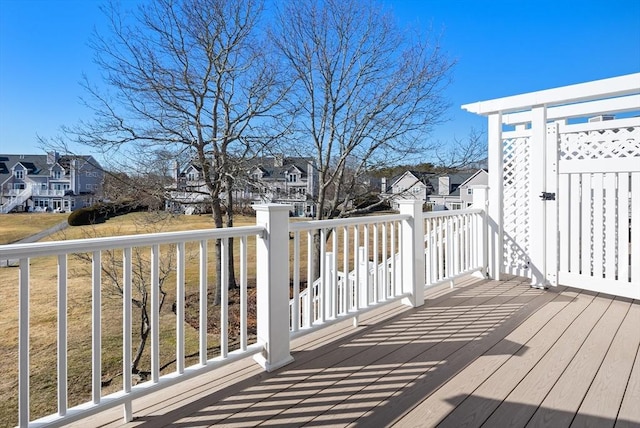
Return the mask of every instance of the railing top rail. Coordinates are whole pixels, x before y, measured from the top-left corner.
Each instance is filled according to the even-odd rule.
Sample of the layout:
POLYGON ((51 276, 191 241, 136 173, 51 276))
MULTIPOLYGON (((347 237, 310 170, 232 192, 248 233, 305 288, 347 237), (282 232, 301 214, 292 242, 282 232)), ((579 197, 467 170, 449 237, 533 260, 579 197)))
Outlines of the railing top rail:
POLYGON ((342 218, 322 220, 317 220, 298 222, 291 222, 289 225, 289 231, 294 232, 304 231, 322 228, 328 228, 344 226, 351 226, 367 224, 378 223, 407 220, 411 216, 404 214, 391 214, 389 215, 381 215, 364 217, 342 218))
POLYGON ((423 212, 423 219, 435 218, 442 217, 449 217, 461 215, 474 214, 479 214, 483 213, 483 209, 477 209, 471 208, 473 209, 454 210, 445 212, 441 211, 423 212))
POLYGON ((262 234, 266 229, 262 226, 241 226, 239 227, 212 229, 205 229, 190 231, 167 232, 137 235, 132 235, 59 241, 18 244, 0 245, 0 259, 14 259, 46 256, 78 252, 85 252, 137 246, 148 246, 158 244, 169 244, 193 241, 217 239, 232 238, 262 234))

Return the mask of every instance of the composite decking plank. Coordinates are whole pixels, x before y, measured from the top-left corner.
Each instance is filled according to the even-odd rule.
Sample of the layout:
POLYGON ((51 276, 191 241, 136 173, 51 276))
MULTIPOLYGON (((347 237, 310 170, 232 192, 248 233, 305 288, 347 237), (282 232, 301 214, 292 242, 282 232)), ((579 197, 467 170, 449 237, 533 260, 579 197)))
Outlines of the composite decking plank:
MULTIPOLYGON (((534 367, 554 364, 546 354, 554 347, 562 348, 567 335, 562 332, 586 311, 596 315, 594 294, 561 287, 546 291, 530 289, 526 277, 497 282, 467 277, 452 289, 445 285, 425 291, 426 304, 420 308, 411 308, 397 304, 382 306, 360 315, 358 328, 345 320, 299 337, 292 342, 293 363, 271 373, 265 373, 250 357, 134 401, 134 422, 124 425, 150 428, 164 426, 186 427, 197 426, 238 427, 265 425, 284 427, 317 426, 423 426, 446 425, 447 417, 473 408, 470 402, 480 398, 481 408, 485 400, 477 394, 502 375, 506 383, 512 383, 510 372, 515 371, 524 384, 533 380, 534 367), (527 367, 518 367, 515 361, 527 367)), ((601 374, 603 380, 619 377, 625 395, 618 399, 618 427, 640 426, 640 365, 639 344, 634 345, 633 334, 638 334, 638 302, 634 302, 621 326, 601 368, 610 367, 608 376, 601 374), (623 359, 627 368, 615 375, 614 367, 623 359), (616 348, 627 348, 626 357, 617 356, 616 348)), ((553 386, 530 423, 534 427, 536 419, 560 391, 570 391, 572 384, 583 390, 579 360, 591 358, 590 365, 600 366, 601 356, 588 352, 588 344, 596 334, 591 334, 553 386), (579 378, 568 375, 573 370, 579 378)), ((108 411, 74 426, 122 426, 121 406, 108 419, 103 417, 108 411)), ((503 400, 517 388, 517 382, 497 394, 503 400)), ((607 392, 597 388, 594 380, 594 398, 607 392)), ((476 419, 475 427, 485 421, 485 417, 476 419)), ((580 322, 587 331, 590 323, 580 322)))
MULTIPOLYGON (((439 383, 443 382, 475 358, 476 354, 480 354, 479 349, 491 347, 496 337, 504 337, 503 331, 509 330, 514 327, 509 325, 513 319, 518 317, 518 310, 514 308, 492 320, 493 324, 483 327, 474 338, 468 338, 463 341, 445 339, 436 348, 426 349, 411 359, 406 359, 400 353, 398 363, 400 368, 421 364, 425 361, 433 361, 437 363, 425 371, 424 369, 407 377, 392 395, 373 397, 368 409, 357 422, 357 426, 378 426, 390 423, 394 420, 397 413, 398 405, 404 406, 408 411, 413 405, 412 400, 416 400, 415 391, 419 391, 421 397, 436 389, 439 383), (375 407, 375 417, 370 419, 371 412, 375 407), (387 412, 385 408, 393 408, 393 411, 387 412), (405 399, 410 396, 410 400, 405 399)), ((519 286, 521 295, 503 296, 512 300, 532 291, 527 287, 519 286)), ((373 385, 359 393, 358 397, 369 392, 375 393, 377 387, 373 385)), ((350 404, 348 400, 335 409, 350 409, 350 404)), ((534 300, 532 296, 525 298, 530 301, 534 300)), ((472 326, 475 321, 471 321, 472 326)), ((536 291, 532 293, 540 293, 536 291)))
MULTIPOLYGON (((629 307, 629 302, 613 301, 605 312, 589 332, 585 327, 589 324, 583 324, 579 318, 566 330, 564 334, 536 364, 486 421, 486 426, 525 426, 565 370, 589 338, 594 338, 596 345, 593 350, 593 358, 601 361, 607 352, 616 331, 623 320, 629 307)), ((588 377, 594 377, 595 373, 582 372, 581 376, 588 377)))
POLYGON ((578 293, 570 291, 564 293, 564 286, 559 290, 550 291, 535 299, 541 301, 538 308, 534 306, 526 313, 520 314, 520 317, 510 321, 515 324, 520 321, 519 325, 492 347, 488 349, 470 364, 421 402, 407 414, 398 419, 398 425, 417 426, 421 424, 425 426, 435 426, 512 356, 524 351, 524 344, 528 341, 545 325, 553 320, 566 306, 570 304, 578 293))
MULTIPOLYGON (((613 340, 591 385, 581 405, 571 426, 577 427, 602 426, 613 426, 617 417, 627 385, 620 380, 628 380, 640 340, 638 332, 640 318, 636 315, 637 311, 634 311, 625 319, 626 323, 621 326, 613 340)), ((621 302, 617 300, 612 303, 617 304, 621 313, 624 306, 631 306, 630 302, 621 302)), ((640 403, 636 402, 636 406, 640 406, 640 403)))
MULTIPOLYGON (((134 420, 127 425, 134 427, 143 423, 147 426, 163 426, 163 424, 155 425, 147 417, 155 413, 166 414, 174 409, 178 411, 212 390, 231 387, 235 385, 241 385, 244 380, 259 377, 264 373, 258 365, 249 365, 244 361, 237 361, 226 366, 201 375, 184 382, 180 382, 171 387, 145 396, 133 401, 134 420)), ((90 418, 91 426, 112 427, 120 427, 123 423, 123 413, 122 406, 118 406, 90 418)), ((87 419, 82 420, 66 425, 70 428, 87 428, 87 419)))
MULTIPOLYGON (((640 344, 636 352, 631 372, 628 379, 623 400, 618 414, 615 426, 617 428, 628 428, 640 426, 640 391, 640 344)), ((640 324, 640 301, 635 300, 630 310, 629 315, 633 320, 631 328, 638 336, 638 327, 640 324)))
MULTIPOLYGON (((143 423, 147 426, 153 425, 150 421, 157 419, 157 415, 163 415, 173 411, 177 414, 188 415, 192 410, 189 404, 207 396, 211 397, 212 393, 218 390, 230 393, 250 377, 255 383, 267 375, 252 359, 248 358, 200 375, 196 378, 181 382, 168 389, 139 398, 133 401, 134 419, 128 426, 136 426, 143 423)), ((351 329, 352 319, 346 319, 340 322, 306 334, 292 341, 292 347, 296 347, 297 351, 305 351, 312 350, 325 346, 332 341, 346 340, 357 330, 351 329)), ((401 305, 388 305, 360 315, 360 326, 374 325, 392 316, 397 316, 409 308, 401 305)), ((122 405, 103 412, 91 418, 91 424, 106 427, 122 426, 122 420, 123 414, 122 405)), ((83 420, 69 425, 71 427, 85 427, 88 421, 83 420)), ((162 426, 164 422, 157 420, 157 426, 162 426)), ((481 281, 475 278, 471 283, 481 281)))
MULTIPOLYGON (((399 368, 394 370, 392 376, 399 379, 401 383, 395 386, 396 391, 391 394, 392 390, 386 391, 382 394, 378 393, 378 384, 371 384, 358 393, 354 397, 369 397, 368 407, 361 407, 361 411, 366 410, 363 414, 363 418, 357 421, 357 426, 365 426, 369 423, 379 426, 393 420, 385 409, 398 401, 398 395, 414 390, 414 385, 426 386, 423 380, 426 376, 430 379, 445 378, 449 375, 432 376, 432 372, 441 373, 442 366, 457 367, 456 363, 448 364, 446 360, 465 346, 470 350, 480 343, 484 343, 488 340, 486 336, 480 340, 476 340, 488 330, 493 329, 499 330, 503 325, 499 325, 496 329, 496 324, 501 324, 504 318, 509 318, 502 315, 499 319, 475 332, 473 338, 467 338, 462 342, 445 338, 436 348, 425 349, 413 359, 407 360, 407 355, 398 354, 398 360, 396 364, 399 368), (435 361, 436 364, 426 370, 421 366, 426 361, 435 361), (375 421, 367 421, 362 419, 375 412, 375 421), (412 374, 412 370, 418 364, 418 371, 412 374), (402 377, 397 375, 402 372, 402 377)), ((331 412, 342 412, 350 410, 353 406, 349 399, 334 408, 331 412)), ((313 420, 332 420, 331 414, 324 414, 313 420)), ((502 298, 511 299, 518 298, 517 295, 505 296, 503 292, 502 298)), ((529 288, 520 286, 518 294, 529 290, 529 288)), ((472 319, 464 322, 473 324, 482 322, 472 319)), ((473 352, 466 353, 467 363, 473 352)))
MULTIPOLYGON (((529 422, 527 426, 536 427, 566 427, 570 425, 588 390, 608 349, 607 344, 610 340, 600 334, 594 329, 567 368, 558 379, 529 422)), ((637 335, 637 326, 640 325, 640 320, 634 320, 634 309, 632 305, 626 316, 616 338, 619 342, 623 336, 635 343, 636 353, 639 339, 635 340, 628 335, 637 335)), ((618 309, 618 305, 612 305, 612 310, 618 309)), ((613 338, 613 332, 609 329, 608 334, 613 338)), ((629 365, 629 371, 631 366, 632 361, 629 365)))
MULTIPOLYGON (((396 319, 377 329, 354 338, 340 349, 335 349, 334 360, 322 359, 317 367, 319 373, 308 378, 305 382, 307 386, 304 391, 296 392, 301 401, 289 409, 283 409, 282 413, 265 422, 268 425, 298 424, 308 422, 324 410, 328 410, 343 400, 352 395, 364 386, 382 378, 394 368, 394 363, 381 364, 381 360, 394 351, 405 346, 409 340, 422 337, 423 332, 432 333, 454 321, 458 317, 452 309, 460 305, 462 313, 488 300, 501 298, 493 295, 487 296, 496 286, 503 287, 503 292, 515 286, 496 283, 480 285, 477 289, 464 291, 455 295, 423 307, 415 309, 401 318, 396 319), (355 387, 350 380, 339 381, 345 373, 366 373, 355 387), (329 382, 318 382, 318 378, 332 371, 343 372, 343 375, 329 382), (343 396, 339 392, 345 382, 348 386, 343 396), (374 367, 367 367, 374 362, 378 362, 374 367), (329 401, 320 399, 330 397, 329 401)), ((271 398, 291 395, 291 391, 285 390, 274 394, 271 398)), ((337 424, 349 422, 334 420, 337 424)), ((433 346, 439 342, 435 341, 433 346)))
MULTIPOLYGON (((343 410, 348 410, 351 414, 356 404, 347 402, 352 395, 367 395, 369 389, 374 389, 376 393, 383 391, 390 397, 407 382, 395 381, 396 377, 404 378, 426 373, 454 349, 463 345, 458 342, 446 342, 449 338, 456 334, 468 335, 461 342, 477 336, 478 332, 465 333, 483 316, 488 317, 489 310, 474 314, 478 307, 494 302, 491 306, 499 307, 514 297, 508 293, 519 288, 513 285, 500 284, 503 289, 500 295, 486 296, 487 292, 470 298, 462 297, 462 303, 454 306, 447 305, 436 309, 435 306, 421 309, 399 321, 404 332, 396 331, 393 324, 385 326, 391 329, 393 333, 374 338, 382 341, 370 349, 360 353, 346 363, 357 372, 364 370, 375 373, 368 376, 366 381, 338 396, 342 399, 328 408, 316 409, 309 422, 316 416, 323 413, 322 409, 332 415, 331 421, 338 424, 352 422, 343 418, 343 410), (413 366, 405 365, 427 350, 433 350, 432 355, 417 362, 413 366), (394 376, 394 370, 404 368, 411 367, 412 372, 394 376), (347 407, 343 409, 340 404, 346 402, 347 407)), ((289 422, 286 415, 299 413, 298 407, 285 411, 269 424, 276 425, 289 422)), ((335 395, 345 385, 350 384, 350 378, 340 380, 326 390, 335 395)), ((358 407, 362 414, 372 407, 371 403, 359 403, 358 407)), ((315 406, 316 396, 310 396, 300 404, 315 406)), ((373 345, 367 338, 364 342, 366 349, 373 345)))
MULTIPOLYGON (((260 416, 261 420, 269 419, 277 411, 281 412, 289 407, 296 407, 298 413, 304 413, 305 409, 300 409, 299 405, 293 405, 268 412, 263 408, 257 413, 252 411, 251 407, 260 406, 260 402, 290 398, 300 402, 305 398, 321 392, 327 386, 338 380, 321 381, 321 377, 331 374, 340 378, 340 372, 350 368, 344 368, 345 361, 363 352, 359 347, 351 346, 355 341, 369 333, 376 334, 379 329, 392 329, 387 322, 380 327, 373 324, 365 327, 359 327, 355 333, 349 335, 340 341, 336 342, 330 347, 319 348, 308 352, 294 353, 296 360, 291 364, 275 372, 269 380, 246 390, 225 398, 211 400, 212 404, 186 418, 185 423, 196 422, 200 419, 199 412, 217 416, 210 417, 209 421, 216 424, 233 423, 236 419, 250 425, 255 424, 252 418, 260 416), (223 410, 240 401, 246 404, 244 410, 233 415, 223 410), (291 376, 297 376, 296 384, 281 381, 291 376), (256 393, 263 393, 259 397, 256 393)), ((457 289, 444 296, 434 299, 431 304, 446 304, 457 295, 464 292, 464 289, 457 289)), ((482 294, 487 285, 482 283, 478 283, 469 297, 462 301, 467 302, 476 295, 482 294)), ((420 309, 411 309, 398 315, 398 322, 403 322, 405 318, 420 309)), ((375 347, 367 348, 368 352, 380 352, 381 348, 375 351, 375 347)), ((406 325, 402 330, 408 330, 412 325, 406 325)), ((395 318, 391 318, 391 325, 395 318)))
POLYGON ((525 343, 526 351, 521 355, 512 357, 495 372, 445 418, 438 426, 445 427, 474 427, 482 425, 485 421, 519 383, 558 340, 571 325, 576 325, 576 319, 580 319, 587 323, 595 317, 599 318, 609 305, 609 300, 596 298, 592 295, 582 293, 563 311, 554 319, 554 323, 547 324, 529 341, 525 343))

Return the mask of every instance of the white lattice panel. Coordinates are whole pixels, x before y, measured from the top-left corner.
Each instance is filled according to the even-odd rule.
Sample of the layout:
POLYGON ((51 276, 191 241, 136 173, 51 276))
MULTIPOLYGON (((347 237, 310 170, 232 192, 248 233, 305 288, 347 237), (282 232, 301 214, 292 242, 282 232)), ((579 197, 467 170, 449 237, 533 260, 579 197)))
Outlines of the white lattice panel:
POLYGON ((604 159, 631 158, 640 156, 640 127, 631 127, 629 128, 615 129, 595 130, 563 134, 561 137, 560 160, 591 160, 604 159))
POLYGON ((529 238, 529 229, 530 221, 529 217, 530 167, 529 163, 530 137, 518 137, 504 140, 503 145, 503 167, 504 174, 503 178, 504 210, 504 272, 524 276, 529 276, 528 266, 529 238))

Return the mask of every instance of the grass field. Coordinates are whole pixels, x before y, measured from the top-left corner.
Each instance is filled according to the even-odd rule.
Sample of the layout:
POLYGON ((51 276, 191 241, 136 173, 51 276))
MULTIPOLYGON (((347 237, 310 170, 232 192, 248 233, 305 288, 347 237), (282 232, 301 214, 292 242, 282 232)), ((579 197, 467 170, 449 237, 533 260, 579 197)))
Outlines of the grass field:
POLYGON ((53 226, 66 220, 69 214, 49 213, 21 213, 17 214, 6 214, 0 215, 0 245, 9 244, 32 235, 53 226))

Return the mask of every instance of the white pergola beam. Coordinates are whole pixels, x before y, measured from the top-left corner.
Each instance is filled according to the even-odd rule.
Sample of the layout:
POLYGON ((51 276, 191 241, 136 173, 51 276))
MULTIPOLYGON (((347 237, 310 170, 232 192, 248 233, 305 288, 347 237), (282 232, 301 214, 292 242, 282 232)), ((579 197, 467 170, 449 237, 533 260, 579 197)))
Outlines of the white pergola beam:
POLYGON ((462 109, 477 114, 486 116, 495 112, 511 113, 529 109, 533 106, 539 106, 543 105, 548 107, 595 100, 605 98, 621 97, 640 93, 640 72, 627 75, 539 91, 472 103, 463 105, 462 109))

